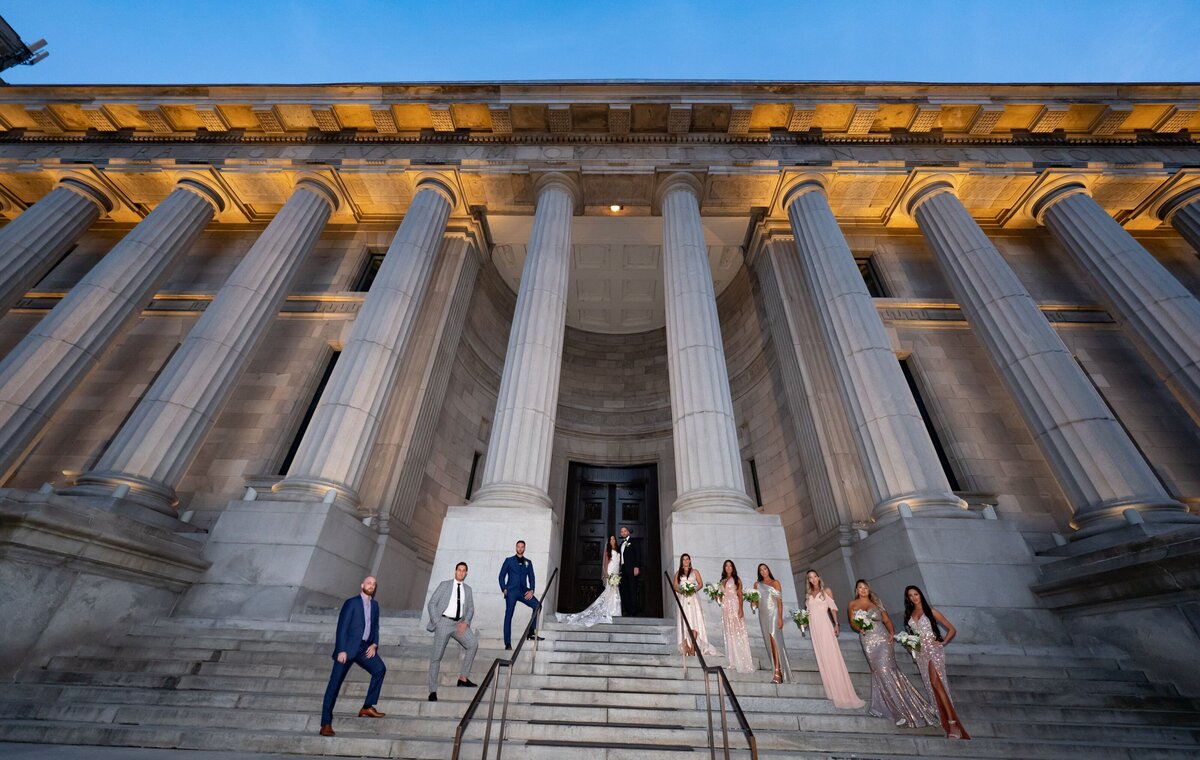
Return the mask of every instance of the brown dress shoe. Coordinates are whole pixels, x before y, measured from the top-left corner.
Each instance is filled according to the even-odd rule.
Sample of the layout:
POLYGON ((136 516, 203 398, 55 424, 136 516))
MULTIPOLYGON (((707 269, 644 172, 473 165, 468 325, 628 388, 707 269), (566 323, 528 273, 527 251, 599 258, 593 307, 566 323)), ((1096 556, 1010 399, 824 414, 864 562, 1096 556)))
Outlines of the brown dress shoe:
POLYGON ((320 727, 319 735, 329 737, 335 736, 335 733, 332 728, 331 724, 325 724, 320 727))
POLYGON ((372 705, 367 707, 363 707, 358 713, 359 717, 380 718, 384 717, 385 714, 376 710, 372 705))

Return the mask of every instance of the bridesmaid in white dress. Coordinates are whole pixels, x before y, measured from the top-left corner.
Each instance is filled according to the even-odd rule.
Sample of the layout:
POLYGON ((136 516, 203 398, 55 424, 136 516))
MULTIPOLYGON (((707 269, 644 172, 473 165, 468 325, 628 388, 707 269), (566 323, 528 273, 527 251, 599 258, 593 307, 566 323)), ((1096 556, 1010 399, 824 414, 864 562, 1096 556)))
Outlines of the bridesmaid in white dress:
POLYGON ((613 585, 608 581, 614 574, 619 576, 620 564, 620 557, 615 536, 610 536, 605 551, 604 573, 601 579, 604 589, 598 598, 587 608, 579 613, 569 614, 558 613, 556 617, 559 623, 575 624, 590 627, 599 623, 611 623, 613 617, 621 617, 621 604, 618 586, 613 585))
MULTIPOLYGON (((699 591, 703 586, 703 581, 698 570, 692 568, 690 555, 685 553, 680 556, 680 564, 674 579, 675 590, 679 593, 681 603, 701 652, 707 656, 716 656, 721 653, 709 644, 701 605, 699 599, 699 591), (696 592, 690 595, 684 595, 681 590, 682 581, 690 581, 696 585, 696 592)), ((686 657, 696 655, 691 639, 685 631, 682 619, 677 621, 677 645, 680 652, 686 657)))

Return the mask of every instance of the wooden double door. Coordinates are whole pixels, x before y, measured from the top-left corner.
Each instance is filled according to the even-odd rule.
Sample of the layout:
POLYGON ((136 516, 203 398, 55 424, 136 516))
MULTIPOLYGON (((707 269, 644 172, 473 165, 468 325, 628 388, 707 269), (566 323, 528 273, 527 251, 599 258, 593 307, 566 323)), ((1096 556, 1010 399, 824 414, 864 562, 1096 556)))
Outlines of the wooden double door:
POLYGON ((597 598, 603 589, 602 580, 605 544, 609 536, 619 536, 621 527, 627 527, 640 544, 642 552, 639 587, 641 606, 640 616, 662 618, 661 548, 656 464, 627 467, 600 467, 572 462, 569 467, 563 543, 563 574, 558 606, 561 612, 577 612, 583 610, 597 598))

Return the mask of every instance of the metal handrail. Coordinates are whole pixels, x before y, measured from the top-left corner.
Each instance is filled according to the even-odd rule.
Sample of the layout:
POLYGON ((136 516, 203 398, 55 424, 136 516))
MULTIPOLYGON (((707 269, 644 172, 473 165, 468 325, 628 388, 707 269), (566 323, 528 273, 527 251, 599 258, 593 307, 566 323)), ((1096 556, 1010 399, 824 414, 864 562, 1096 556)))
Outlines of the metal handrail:
POLYGON ((757 760, 757 750, 756 739, 722 666, 708 666, 681 602, 679 594, 669 573, 664 570, 664 575, 675 599, 684 628, 691 642, 704 676, 708 725, 708 741, 712 760, 716 759, 716 745, 714 736, 711 698, 710 675, 716 675, 718 688, 724 692, 724 696, 719 694, 724 760, 730 760, 730 746, 724 697, 728 699, 748 744, 751 760, 757 760))
MULTIPOLYGON (((513 667, 521 652, 524 642, 534 633, 533 626, 536 615, 532 615, 510 658, 496 658, 482 681, 456 729, 453 747, 452 760, 459 760, 462 742, 467 728, 489 687, 494 681, 499 668, 504 667, 508 668, 499 732, 496 745, 496 760, 501 758, 511 687, 511 680, 513 667)), ((488 750, 496 700, 497 683, 493 689, 489 707, 481 756, 482 760, 487 760, 488 750)), ((543 603, 558 575, 557 567, 552 574, 539 601, 538 613, 544 613, 543 603)), ((530 673, 532 673, 536 662, 537 640, 535 638, 530 673)))

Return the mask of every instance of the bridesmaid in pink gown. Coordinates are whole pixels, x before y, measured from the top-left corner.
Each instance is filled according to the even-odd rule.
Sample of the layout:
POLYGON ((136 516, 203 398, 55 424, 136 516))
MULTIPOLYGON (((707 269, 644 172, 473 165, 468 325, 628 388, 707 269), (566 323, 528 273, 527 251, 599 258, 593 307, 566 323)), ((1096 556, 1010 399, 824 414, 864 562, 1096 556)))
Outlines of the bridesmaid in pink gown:
POLYGON ((727 658, 730 666, 734 671, 746 673, 755 671, 755 667, 744 622, 744 609, 743 588, 734 563, 727 559, 723 565, 721 584, 724 595, 720 602, 727 658))
POLYGON ((838 709, 861 709, 866 703, 858 697, 854 689, 837 640, 840 629, 837 619, 837 607, 832 594, 826 587, 816 570, 809 570, 806 574, 806 608, 808 612, 813 647, 825 693, 838 709))

